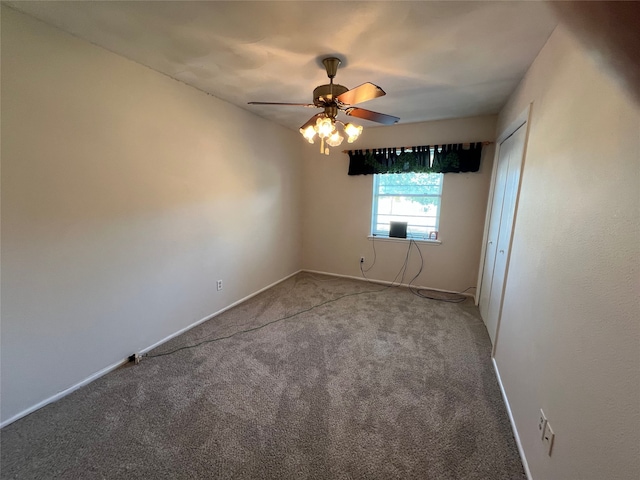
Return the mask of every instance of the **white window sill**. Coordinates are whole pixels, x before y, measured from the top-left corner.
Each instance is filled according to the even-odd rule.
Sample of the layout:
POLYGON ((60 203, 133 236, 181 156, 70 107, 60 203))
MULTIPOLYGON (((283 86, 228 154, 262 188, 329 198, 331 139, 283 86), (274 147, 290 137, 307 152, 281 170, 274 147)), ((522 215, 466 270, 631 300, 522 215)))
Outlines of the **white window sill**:
POLYGON ((371 240, 386 242, 395 242, 404 243, 408 242, 412 240, 417 243, 423 244, 436 245, 440 245, 442 244, 441 240, 418 239, 404 238, 381 236, 376 235, 376 236, 369 235, 367 238, 371 240))

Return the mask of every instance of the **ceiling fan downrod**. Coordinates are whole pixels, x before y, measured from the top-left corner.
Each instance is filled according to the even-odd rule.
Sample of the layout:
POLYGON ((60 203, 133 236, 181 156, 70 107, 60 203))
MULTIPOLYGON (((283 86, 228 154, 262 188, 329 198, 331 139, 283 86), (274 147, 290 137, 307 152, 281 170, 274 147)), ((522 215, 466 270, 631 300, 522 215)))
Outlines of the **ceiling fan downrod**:
POLYGON ((322 62, 324 65, 328 76, 331 80, 331 84, 334 77, 336 76, 338 67, 341 63, 341 60, 335 57, 328 57, 322 60, 322 62))
MULTIPOLYGON (((330 80, 329 89, 329 98, 333 103, 335 98, 334 93, 334 89, 333 78, 336 76, 338 67, 341 62, 339 58, 333 57, 328 57, 322 60, 327 73, 330 80)), ((325 113, 328 117, 333 119, 337 114, 337 107, 335 113, 330 112, 330 106, 325 106, 325 113)))

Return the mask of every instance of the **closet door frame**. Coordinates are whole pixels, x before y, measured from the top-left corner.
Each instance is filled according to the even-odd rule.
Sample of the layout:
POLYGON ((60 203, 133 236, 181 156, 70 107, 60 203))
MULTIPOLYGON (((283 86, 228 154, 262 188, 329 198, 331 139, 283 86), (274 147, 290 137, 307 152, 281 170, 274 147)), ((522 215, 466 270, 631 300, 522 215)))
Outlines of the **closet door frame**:
MULTIPOLYGON (((485 217, 485 221, 477 283, 478 287, 475 296, 475 303, 477 307, 480 300, 482 288, 485 287, 491 288, 491 285, 486 286, 482 285, 482 281, 485 268, 493 268, 493 265, 489 266, 485 264, 487 246, 494 194, 495 194, 496 182, 500 152, 500 147, 502 143, 522 126, 526 129, 521 164, 521 170, 517 188, 511 232, 511 236, 508 247, 504 281, 504 287, 507 286, 510 256, 513 239, 514 228, 516 223, 520 191, 523 177, 531 122, 531 113, 533 104, 529 104, 500 134, 497 139, 492 170, 491 182, 487 204, 487 208, 485 217)), ((492 356, 494 355, 498 341, 501 319, 501 306, 500 306, 497 324, 492 349, 492 356)), ((502 297, 501 305, 505 299, 502 297)))

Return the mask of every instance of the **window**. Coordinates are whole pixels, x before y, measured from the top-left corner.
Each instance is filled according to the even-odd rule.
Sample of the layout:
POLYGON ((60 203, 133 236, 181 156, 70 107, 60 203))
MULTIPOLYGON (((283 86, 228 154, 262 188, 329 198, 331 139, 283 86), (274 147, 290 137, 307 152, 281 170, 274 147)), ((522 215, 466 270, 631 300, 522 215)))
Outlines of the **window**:
POLYGON ((373 181, 373 198, 371 234, 377 236, 389 236, 390 221, 407 222, 407 238, 418 239, 437 239, 443 180, 443 173, 404 173, 400 174, 375 174, 373 181))

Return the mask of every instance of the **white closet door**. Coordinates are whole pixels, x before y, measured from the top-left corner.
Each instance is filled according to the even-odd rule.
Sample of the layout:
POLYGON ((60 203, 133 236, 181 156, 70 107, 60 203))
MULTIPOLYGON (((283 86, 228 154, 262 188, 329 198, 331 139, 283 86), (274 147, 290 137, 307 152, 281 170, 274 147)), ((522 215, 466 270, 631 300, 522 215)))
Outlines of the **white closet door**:
MULTIPOLYGON (((503 204, 510 152, 508 146, 503 143, 500 147, 496 176, 494 187, 494 193, 491 206, 491 213, 486 245, 484 267, 480 293, 479 306, 481 315, 485 322, 488 317, 488 309, 497 247, 503 204)), ((493 337, 491 333, 492 329, 489 329, 490 335, 493 342, 493 337)))
POLYGON ((513 225, 521 171, 526 131, 526 124, 519 128, 501 144, 498 163, 498 169, 494 191, 494 200, 491 213, 480 299, 480 310, 491 339, 495 345, 502 304, 502 299, 512 235, 513 225))

